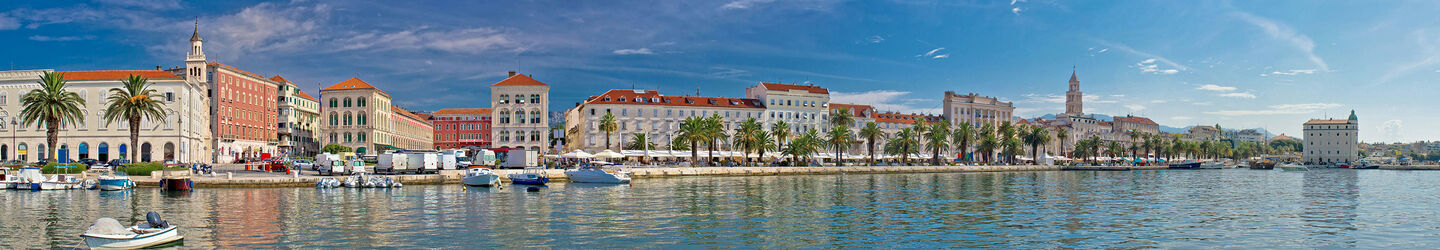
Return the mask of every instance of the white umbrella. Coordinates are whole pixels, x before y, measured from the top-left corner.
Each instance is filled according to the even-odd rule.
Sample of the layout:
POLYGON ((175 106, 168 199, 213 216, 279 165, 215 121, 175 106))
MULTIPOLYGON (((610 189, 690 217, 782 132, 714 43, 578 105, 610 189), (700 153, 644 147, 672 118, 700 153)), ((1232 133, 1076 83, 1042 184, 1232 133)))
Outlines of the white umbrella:
POLYGON ((593 155, 585 152, 581 150, 575 150, 575 151, 561 155, 562 158, 578 159, 581 158, 591 158, 595 156, 593 155))
POLYGON ((609 159, 618 158, 622 158, 625 156, 623 155, 607 149, 594 155, 594 157, 599 158, 605 158, 609 159))

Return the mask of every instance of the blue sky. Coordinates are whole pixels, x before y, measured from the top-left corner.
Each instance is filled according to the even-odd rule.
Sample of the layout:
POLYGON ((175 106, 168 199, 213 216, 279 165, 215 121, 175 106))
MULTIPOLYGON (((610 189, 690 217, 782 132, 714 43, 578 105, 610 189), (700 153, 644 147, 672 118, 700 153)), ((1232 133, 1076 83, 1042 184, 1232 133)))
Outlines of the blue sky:
POLYGON ((614 88, 660 89, 662 93, 741 97, 745 87, 761 81, 817 84, 831 89, 835 102, 861 103, 901 112, 938 112, 943 91, 989 95, 1015 102, 1017 112, 1026 118, 1063 111, 1063 94, 1072 66, 1078 69, 1088 113, 1143 115, 1172 127, 1218 123, 1230 128, 1263 128, 1296 136, 1307 118, 1344 117, 1354 108, 1361 119, 1362 142, 1440 140, 1440 119, 1433 115, 1440 72, 1440 1, 920 1, 733 0, 710 1, 280 1, 276 2, 99 0, 95 1, 8 1, 0 5, 0 44, 12 69, 47 68, 61 70, 138 69, 182 65, 187 38, 198 16, 210 59, 266 75, 281 74, 310 91, 356 76, 392 93, 398 105, 415 110, 487 106, 488 86, 516 68, 552 86, 552 110, 564 110, 586 97, 614 88))

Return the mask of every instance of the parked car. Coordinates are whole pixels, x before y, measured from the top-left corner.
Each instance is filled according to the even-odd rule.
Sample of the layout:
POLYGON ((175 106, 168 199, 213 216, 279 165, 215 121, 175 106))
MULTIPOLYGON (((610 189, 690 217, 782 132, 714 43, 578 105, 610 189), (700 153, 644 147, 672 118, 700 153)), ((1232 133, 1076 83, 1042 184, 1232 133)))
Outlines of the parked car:
POLYGON ((48 164, 50 160, 46 159, 41 159, 31 164, 36 165, 38 165, 43 166, 48 164))
POLYGON ((292 161, 293 167, 300 169, 305 169, 318 170, 313 162, 309 160, 299 159, 297 159, 292 161))
POLYGON ((109 166, 122 166, 131 162, 125 159, 113 159, 106 163, 109 166))
POLYGON ((98 164, 100 164, 98 160, 94 159, 80 159, 79 162, 86 165, 87 166, 94 166, 98 164))

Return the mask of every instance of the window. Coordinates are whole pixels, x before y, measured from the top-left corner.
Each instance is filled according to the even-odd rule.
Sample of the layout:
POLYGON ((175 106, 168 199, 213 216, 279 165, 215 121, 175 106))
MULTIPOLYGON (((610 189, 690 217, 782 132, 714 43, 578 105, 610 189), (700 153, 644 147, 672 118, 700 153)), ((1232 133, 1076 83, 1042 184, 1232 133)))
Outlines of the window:
POLYGON ((530 97, 530 102, 533 103, 539 103, 541 102, 539 94, 531 94, 530 97))
POLYGON ((533 131, 531 132, 530 133, 531 141, 540 141, 540 133, 538 132, 533 131))
POLYGON ((517 119, 519 122, 517 123, 526 123, 525 114, 523 111, 516 110, 515 115, 517 119))
POLYGON ((362 112, 357 115, 357 124, 360 125, 365 125, 367 124, 367 120, 366 115, 362 112))
POLYGON ((329 107, 333 107, 331 108, 337 107, 337 99, 335 98, 330 98, 329 107))
POLYGON ((531 123, 533 124, 537 124, 541 123, 541 116, 538 110, 534 110, 536 111, 531 111, 531 123))
POLYGON ((350 107, 352 106, 352 102, 351 98, 348 98, 348 97, 344 99, 343 103, 343 107, 350 107))
POLYGON ((509 100, 509 95, 507 94, 501 94, 498 99, 498 103, 503 104, 509 103, 508 98, 509 100))
POLYGON ((505 124, 503 123, 509 123, 510 117, 510 113, 507 111, 502 110, 500 113, 499 123, 505 124))
POLYGON ((333 126, 338 125, 338 115, 334 112, 333 111, 330 115, 330 125, 333 126))
POLYGON ((361 97, 362 98, 357 98, 357 106, 361 107, 365 107, 366 106, 366 102, 365 98, 361 97))
POLYGON ((365 142, 366 140, 366 134, 364 133, 357 133, 357 140, 360 142, 365 142))

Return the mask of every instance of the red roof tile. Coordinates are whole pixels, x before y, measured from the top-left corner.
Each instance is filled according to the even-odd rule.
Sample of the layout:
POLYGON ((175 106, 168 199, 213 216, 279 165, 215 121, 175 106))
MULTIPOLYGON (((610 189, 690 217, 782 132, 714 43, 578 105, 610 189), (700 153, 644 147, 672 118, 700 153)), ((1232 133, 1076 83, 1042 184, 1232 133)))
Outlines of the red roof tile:
POLYGON ((585 103, 590 104, 622 104, 645 105, 682 106, 709 107, 742 108, 765 108, 759 100, 755 99, 711 97, 669 96, 660 95, 656 90, 640 90, 638 94, 636 90, 626 90, 614 89, 606 92, 599 96, 593 96, 586 99, 585 103))
POLYGON ((890 112, 886 112, 882 113, 878 113, 874 114, 877 123, 914 123, 915 120, 920 119, 926 119, 927 121, 934 122, 943 120, 943 117, 936 115, 910 114, 906 114, 890 112))
POLYGON ((299 96, 303 98, 318 102, 318 99, 309 95, 305 92, 302 90, 298 92, 299 96))
POLYGON ((546 84, 540 82, 530 77, 523 74, 516 74, 494 84, 492 84, 497 86, 502 85, 534 85, 545 86, 546 84))
POLYGON ((434 112, 434 115, 466 115, 487 114, 487 115, 492 113, 492 110, 489 108, 451 108, 447 109, 442 109, 434 112))
POLYGON ((286 79, 279 75, 276 75, 268 79, 279 83, 283 83, 291 85, 297 85, 295 84, 287 79, 286 79))
POLYGON ((1143 117, 1133 116, 1128 115, 1124 117, 1113 117, 1115 121, 1125 122, 1130 123, 1150 125, 1159 125, 1148 118, 1143 117))
POLYGON ((806 91, 811 93, 820 94, 829 94, 827 89, 811 85, 782 84, 780 83, 767 83, 763 82, 759 83, 768 90, 780 91, 799 90, 806 91))
POLYGON ((132 75, 136 75, 150 79, 183 79, 183 77, 167 71, 159 70, 106 70, 104 71, 66 71, 58 72, 64 74, 65 80, 96 80, 119 79, 126 79, 132 75))
POLYGON ((272 78, 267 78, 260 75, 237 68, 229 65, 223 64, 216 62, 212 62, 207 65, 213 66, 217 66, 241 73, 242 74, 250 76, 258 79, 273 80, 272 78))
POLYGON ((418 120, 423 121, 427 120, 420 117, 413 113, 407 111, 397 106, 392 105, 391 108, 392 108, 392 112, 418 120))
POLYGON ((372 85, 357 78, 352 77, 352 78, 346 80, 328 87, 322 89, 322 91, 331 90, 338 90, 361 89, 377 89, 372 85))
POLYGON ((871 116, 867 116, 863 114, 870 113, 872 117, 874 114, 872 106, 867 105, 851 104, 847 104, 831 103, 829 108, 832 110, 838 110, 842 108, 848 108, 852 113, 852 117, 864 117, 868 118, 871 116))

